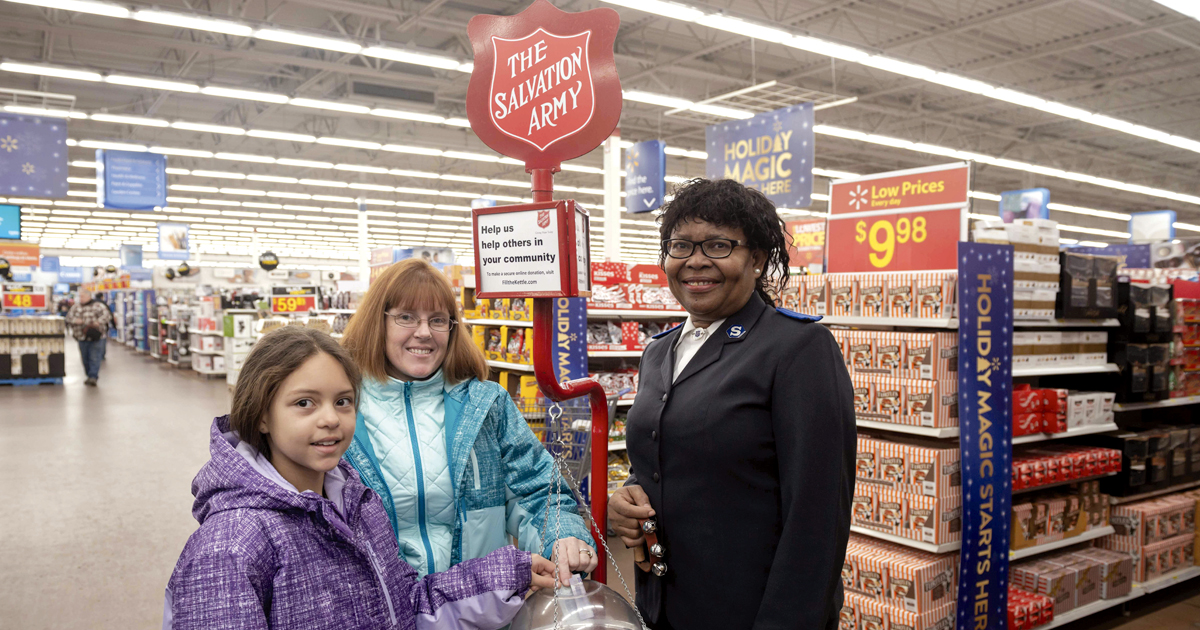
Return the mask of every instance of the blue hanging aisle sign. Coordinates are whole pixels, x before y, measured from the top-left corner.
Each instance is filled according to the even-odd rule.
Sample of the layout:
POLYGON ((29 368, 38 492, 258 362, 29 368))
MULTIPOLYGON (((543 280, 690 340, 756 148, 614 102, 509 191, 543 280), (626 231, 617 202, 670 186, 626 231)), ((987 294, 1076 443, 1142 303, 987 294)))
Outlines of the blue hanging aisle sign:
POLYGON ((0 194, 60 198, 67 197, 67 122, 59 118, 8 114, 0 113, 0 194))
POLYGON ((52 273, 58 273, 61 267, 60 258, 56 256, 47 256, 43 255, 41 258, 40 270, 43 272, 52 273))
POLYGON ((956 630, 1005 630, 1007 626, 1007 592, 1012 494, 1011 482, 1013 283, 1013 250, 1011 246, 959 242, 958 246, 959 372, 959 406, 961 461, 963 480, 963 527, 956 630))
POLYGON ((141 244, 122 244, 119 248, 119 259, 123 268, 128 268, 141 267, 143 259, 143 252, 141 244))
POLYGON ((98 203, 105 208, 148 211, 167 206, 166 159, 164 155, 151 153, 105 150, 96 150, 98 203))
POLYGON ((664 203, 665 191, 665 142, 658 140, 650 140, 635 144, 625 151, 625 188, 626 196, 625 200, 626 210, 631 213, 644 213, 657 209, 664 203))
POLYGON ((20 240, 21 236, 21 211, 20 206, 4 204, 0 204, 0 239, 20 240))
POLYGON ((811 103, 803 103, 760 114, 748 119, 716 124, 706 128, 706 145, 707 151, 706 174, 709 179, 732 179, 764 193, 778 208, 803 208, 811 205, 813 158, 814 154, 813 111, 811 103))
POLYGON ((60 267, 58 273, 58 282, 63 283, 80 283, 84 281, 84 273, 82 267, 60 267))
POLYGON ((1050 200, 1050 191, 1045 188, 1036 188, 1023 190, 1005 191, 1000 194, 1001 198, 998 207, 1000 215, 1004 223, 1012 223, 1016 218, 1029 219, 1048 219, 1048 204, 1050 200))

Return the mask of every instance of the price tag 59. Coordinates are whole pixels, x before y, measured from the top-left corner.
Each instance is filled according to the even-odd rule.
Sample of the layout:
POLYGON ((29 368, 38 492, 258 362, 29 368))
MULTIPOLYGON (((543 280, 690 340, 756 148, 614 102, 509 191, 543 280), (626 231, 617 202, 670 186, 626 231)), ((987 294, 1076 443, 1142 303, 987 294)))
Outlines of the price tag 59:
POLYGON ((881 269, 886 268, 891 262, 896 252, 897 244, 920 243, 924 242, 928 236, 926 219, 921 215, 913 218, 905 217, 896 218, 889 217, 876 220, 868 225, 868 220, 858 220, 855 227, 855 238, 858 243, 866 242, 873 251, 868 257, 872 266, 881 269))
POLYGON ((293 312, 306 311, 310 309, 309 298, 305 297, 273 297, 275 312, 293 312))

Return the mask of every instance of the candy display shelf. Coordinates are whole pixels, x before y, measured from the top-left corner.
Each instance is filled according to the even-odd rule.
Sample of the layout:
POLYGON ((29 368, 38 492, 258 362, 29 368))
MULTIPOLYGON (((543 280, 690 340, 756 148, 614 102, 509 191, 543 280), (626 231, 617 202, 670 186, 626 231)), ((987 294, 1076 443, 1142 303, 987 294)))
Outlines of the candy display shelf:
POLYGON ((1019 320, 1014 321, 1014 328, 1078 328, 1117 327, 1121 323, 1116 319, 1060 319, 1038 320, 1019 320))
POLYGON ((594 309, 590 308, 586 310, 588 318, 618 318, 622 317, 647 319, 654 318, 658 319, 665 318, 678 318, 682 319, 687 317, 687 312, 682 310, 662 311, 630 309, 594 309))
POLYGON ((820 321, 825 324, 835 325, 858 326, 905 327, 957 329, 959 321, 955 318, 905 318, 871 317, 829 316, 825 316, 820 321))
POLYGON ((1015 490, 1013 490, 1012 495, 1031 492, 1067 485, 1114 476, 1119 473, 1113 472, 1087 477, 1063 481, 1015 490))
POLYGON ((1107 423, 1107 424, 1083 426, 1071 429, 1065 432, 1052 434, 1042 433, 1014 437, 1011 444, 1016 445, 1068 438, 1077 436, 1108 432, 1120 429, 1115 423, 1107 423))
POLYGON ((862 535, 887 541, 932 553, 945 553, 961 549, 961 542, 954 542, 937 545, 914 540, 877 531, 867 528, 859 526, 852 526, 851 531, 862 535))
POLYGON ((1145 410, 1188 405, 1200 403, 1200 396, 1189 396, 1169 399, 1160 401, 1137 403, 1116 403, 1113 405, 1114 411, 1120 412, 1131 411, 1145 410))
POLYGON ((1052 542, 1016 550, 1010 550, 1010 560, 1017 560, 1042 554, 1099 538, 1115 533, 1115 529, 1110 525, 1087 531, 1079 535, 1052 542))
POLYGON ((859 419, 855 422, 858 427, 930 437, 935 438, 949 438, 958 437, 960 433, 959 427, 946 427, 938 428, 924 427, 859 419))
POLYGON ((488 365, 494 368, 506 370, 533 372, 534 369, 532 365, 512 363, 500 361, 487 360, 488 365))
POLYGON ((1118 372, 1120 367, 1115 364, 1111 363, 1097 365, 1075 366, 1038 367, 1018 368, 1013 368, 1013 378, 1021 377, 1065 375, 1099 373, 1118 372))
POLYGON ((475 325, 500 326, 510 326, 531 328, 534 325, 529 321, 506 320, 498 319, 464 319, 464 323, 475 325))

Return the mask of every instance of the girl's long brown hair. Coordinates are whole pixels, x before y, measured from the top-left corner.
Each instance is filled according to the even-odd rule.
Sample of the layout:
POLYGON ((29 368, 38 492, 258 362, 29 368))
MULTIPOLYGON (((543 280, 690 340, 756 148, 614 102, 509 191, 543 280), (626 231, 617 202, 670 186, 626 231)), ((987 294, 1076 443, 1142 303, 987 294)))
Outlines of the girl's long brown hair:
POLYGON ((342 343, 357 363, 363 374, 379 381, 386 381, 388 377, 386 350, 388 318, 385 313, 391 309, 445 311, 457 322, 450 331, 446 355, 442 365, 443 377, 447 383, 454 384, 473 378, 483 381, 488 379, 489 368, 482 350, 473 343, 457 305, 453 288, 446 276, 422 259, 413 258, 394 264, 371 282, 370 288, 347 326, 342 343))
POLYGON ((259 430, 259 424, 265 418, 282 383, 309 359, 319 353, 327 354, 339 363, 354 388, 356 406, 362 375, 348 352, 326 333, 300 326, 286 326, 268 333, 256 342, 239 373, 233 397, 230 416, 230 428, 236 431, 240 438, 268 458, 271 456, 268 441, 259 430))

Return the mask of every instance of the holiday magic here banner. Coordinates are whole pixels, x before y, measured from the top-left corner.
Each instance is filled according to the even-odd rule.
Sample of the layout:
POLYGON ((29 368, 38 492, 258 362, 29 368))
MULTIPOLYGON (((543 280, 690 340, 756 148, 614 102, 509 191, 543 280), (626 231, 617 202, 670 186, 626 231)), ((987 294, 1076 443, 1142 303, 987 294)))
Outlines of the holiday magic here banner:
POLYGON ((959 242, 958 249, 959 367, 959 401, 961 468, 963 478, 962 543, 956 630, 1005 630, 1007 623, 1007 589, 1012 495, 1011 478, 1013 275, 1013 251, 1011 246, 959 242))

